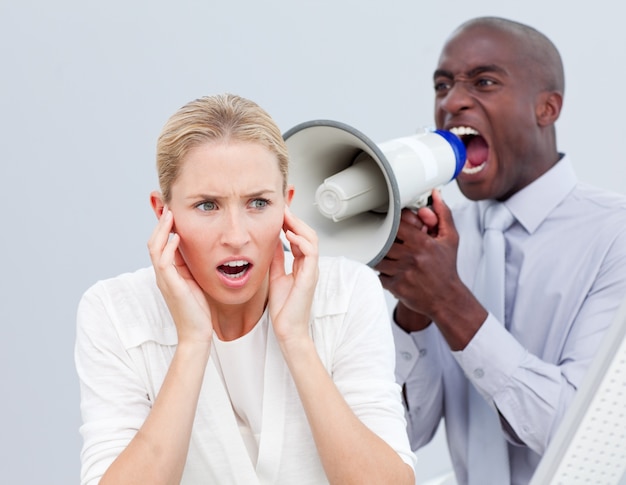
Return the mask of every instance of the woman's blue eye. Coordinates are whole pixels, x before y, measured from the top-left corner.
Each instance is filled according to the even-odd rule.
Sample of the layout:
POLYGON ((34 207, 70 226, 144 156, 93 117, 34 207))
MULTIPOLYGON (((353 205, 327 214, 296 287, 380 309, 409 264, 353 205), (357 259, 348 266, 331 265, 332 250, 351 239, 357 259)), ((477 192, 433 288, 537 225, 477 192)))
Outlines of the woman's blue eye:
POLYGON ((203 211, 211 211, 216 209, 216 204, 213 202, 209 201, 205 201, 197 205, 197 209, 198 208, 203 211))
POLYGON ((266 199, 254 199, 251 203, 252 208, 261 209, 269 205, 269 201, 266 199))

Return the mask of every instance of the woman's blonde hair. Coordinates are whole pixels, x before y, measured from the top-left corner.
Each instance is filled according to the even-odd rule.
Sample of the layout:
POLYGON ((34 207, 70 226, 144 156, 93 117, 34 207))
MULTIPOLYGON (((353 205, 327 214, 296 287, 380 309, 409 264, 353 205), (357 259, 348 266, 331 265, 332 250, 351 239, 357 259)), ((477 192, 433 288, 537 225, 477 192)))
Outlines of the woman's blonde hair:
POLYGON ((180 173, 182 161, 191 149, 202 144, 221 141, 248 142, 260 144, 276 155, 283 178, 283 190, 287 188, 288 168, 288 155, 287 148, 279 128, 269 114, 254 102, 234 94, 222 94, 202 97, 186 104, 170 117, 160 133, 157 144, 157 169, 160 188, 165 202, 171 201, 171 188, 180 173))

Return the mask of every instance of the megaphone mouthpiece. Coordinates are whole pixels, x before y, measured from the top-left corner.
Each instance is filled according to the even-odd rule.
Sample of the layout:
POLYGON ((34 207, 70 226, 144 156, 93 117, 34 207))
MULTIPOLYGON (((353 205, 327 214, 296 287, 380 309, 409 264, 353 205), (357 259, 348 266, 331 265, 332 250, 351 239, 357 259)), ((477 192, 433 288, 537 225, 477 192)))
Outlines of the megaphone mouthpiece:
POLYGON ((384 205, 386 209, 388 201, 388 194, 385 179, 377 163, 366 153, 362 152, 357 157, 351 166, 324 180, 317 189, 315 195, 315 204, 323 215, 337 222, 361 213, 379 208, 384 205))

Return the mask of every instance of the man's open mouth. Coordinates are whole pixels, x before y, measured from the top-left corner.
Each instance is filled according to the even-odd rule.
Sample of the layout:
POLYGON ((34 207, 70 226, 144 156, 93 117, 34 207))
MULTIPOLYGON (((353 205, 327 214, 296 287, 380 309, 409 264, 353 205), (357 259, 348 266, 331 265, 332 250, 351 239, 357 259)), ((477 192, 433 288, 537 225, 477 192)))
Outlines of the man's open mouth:
POLYGON ((486 141, 477 130, 471 127, 463 126, 455 126, 448 130, 458 136, 463 142, 466 148, 467 158, 464 166, 462 172, 466 174, 475 174, 481 171, 485 168, 489 151, 489 147, 486 141))

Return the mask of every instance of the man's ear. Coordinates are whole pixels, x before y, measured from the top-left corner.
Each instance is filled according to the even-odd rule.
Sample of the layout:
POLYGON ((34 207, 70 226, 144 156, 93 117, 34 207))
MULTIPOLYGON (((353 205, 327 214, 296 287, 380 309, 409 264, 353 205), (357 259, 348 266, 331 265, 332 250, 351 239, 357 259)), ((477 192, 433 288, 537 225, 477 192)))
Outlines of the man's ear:
POLYGON ((561 93, 557 92, 551 92, 547 91, 539 94, 536 110, 537 121, 540 126, 548 126, 554 124, 557 120, 559 118, 563 102, 563 97, 561 93))
POLYGON ((162 194, 158 191, 154 191, 150 193, 150 203, 153 210, 157 218, 160 219, 164 209, 165 205, 162 194))

